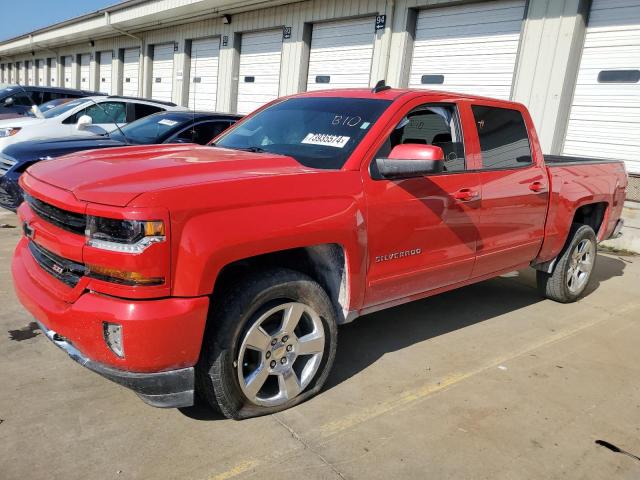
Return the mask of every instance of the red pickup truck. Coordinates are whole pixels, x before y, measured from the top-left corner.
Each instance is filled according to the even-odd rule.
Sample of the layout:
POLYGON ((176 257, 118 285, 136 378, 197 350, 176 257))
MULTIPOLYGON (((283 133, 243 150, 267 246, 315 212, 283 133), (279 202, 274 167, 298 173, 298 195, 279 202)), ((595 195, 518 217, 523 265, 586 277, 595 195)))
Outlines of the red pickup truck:
POLYGON ((381 85, 376 88, 307 93, 277 100, 244 119, 207 146, 181 145, 135 146, 76 154, 32 166, 20 180, 27 200, 18 208, 24 231, 11 266, 18 297, 50 339, 82 365, 135 391, 148 404, 165 407, 191 406, 196 392, 226 416, 237 419, 272 413, 295 405, 318 393, 330 372, 336 350, 338 326, 362 315, 531 266, 536 269, 542 295, 561 302, 576 301, 584 291, 594 267, 598 242, 619 234, 627 180, 622 162, 543 156, 530 115, 521 104, 449 93, 390 89, 381 85))

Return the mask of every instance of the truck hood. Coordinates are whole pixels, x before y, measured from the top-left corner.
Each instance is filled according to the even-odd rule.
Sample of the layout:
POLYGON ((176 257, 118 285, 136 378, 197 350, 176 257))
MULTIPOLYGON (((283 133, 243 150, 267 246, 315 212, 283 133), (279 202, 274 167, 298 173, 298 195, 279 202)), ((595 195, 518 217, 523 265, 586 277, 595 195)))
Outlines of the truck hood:
POLYGON ((189 185, 263 176, 281 175, 315 171, 300 164, 291 157, 265 153, 255 153, 204 146, 185 145, 181 144, 127 147, 76 153, 57 159, 36 164, 28 169, 28 174, 43 182, 71 192, 78 200, 121 207, 125 206, 142 193, 189 185))

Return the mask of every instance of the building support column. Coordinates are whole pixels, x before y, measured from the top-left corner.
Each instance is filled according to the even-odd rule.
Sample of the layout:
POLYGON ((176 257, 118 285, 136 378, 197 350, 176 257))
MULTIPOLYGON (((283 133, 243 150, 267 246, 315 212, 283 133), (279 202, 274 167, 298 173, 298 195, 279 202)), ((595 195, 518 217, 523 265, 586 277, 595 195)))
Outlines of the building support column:
POLYGON ((543 151, 549 154, 559 154, 562 147, 577 77, 591 0, 529 0, 528 12, 524 24, 512 93, 513 100, 527 105, 535 124, 543 151))

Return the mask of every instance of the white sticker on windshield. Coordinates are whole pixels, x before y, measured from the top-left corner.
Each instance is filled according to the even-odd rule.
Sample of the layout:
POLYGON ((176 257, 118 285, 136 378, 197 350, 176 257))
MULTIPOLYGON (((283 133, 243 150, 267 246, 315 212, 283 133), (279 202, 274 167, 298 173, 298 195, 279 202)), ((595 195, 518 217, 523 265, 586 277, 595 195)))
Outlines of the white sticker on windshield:
POLYGON ((158 120, 158 124, 168 126, 174 126, 179 122, 171 120, 167 119, 163 119, 159 121, 158 120))
POLYGON ((324 146, 339 148, 344 148, 350 139, 350 137, 346 136, 335 135, 327 134, 309 133, 301 142, 303 144, 319 145, 324 146))
POLYGON ((370 122, 363 122, 360 127, 361 129, 365 130, 370 126, 370 122))

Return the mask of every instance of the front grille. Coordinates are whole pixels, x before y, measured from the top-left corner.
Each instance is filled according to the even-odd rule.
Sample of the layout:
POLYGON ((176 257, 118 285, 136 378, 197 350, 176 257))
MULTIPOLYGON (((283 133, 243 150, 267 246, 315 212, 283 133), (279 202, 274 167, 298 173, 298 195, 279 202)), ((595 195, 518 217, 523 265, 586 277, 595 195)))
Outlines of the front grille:
POLYGON ((24 198, 34 212, 40 217, 58 227, 77 234, 84 235, 86 227, 86 218, 84 215, 67 211, 46 203, 31 196, 25 193, 24 198))
POLYGON ((0 155, 0 176, 4 176, 17 162, 16 160, 8 156, 4 155, 0 155))
POLYGON ((87 274, 87 270, 85 266, 60 257, 31 241, 28 245, 31 253, 36 262, 48 273, 72 288, 78 284, 82 277, 87 274))

